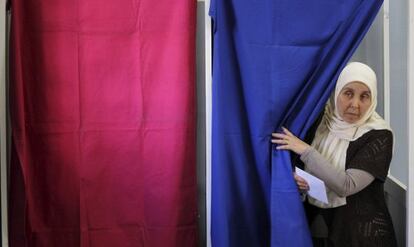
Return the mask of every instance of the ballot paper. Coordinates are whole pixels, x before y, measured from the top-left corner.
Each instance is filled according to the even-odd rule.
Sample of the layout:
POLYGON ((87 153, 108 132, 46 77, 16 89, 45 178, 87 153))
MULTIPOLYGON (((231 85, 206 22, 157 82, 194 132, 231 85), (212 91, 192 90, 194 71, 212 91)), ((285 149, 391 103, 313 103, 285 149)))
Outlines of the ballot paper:
POLYGON ((325 184, 323 181, 307 172, 296 167, 295 172, 296 170, 296 174, 306 180, 309 186, 309 190, 307 193, 307 195, 322 202, 327 203, 328 203, 328 201, 325 184))

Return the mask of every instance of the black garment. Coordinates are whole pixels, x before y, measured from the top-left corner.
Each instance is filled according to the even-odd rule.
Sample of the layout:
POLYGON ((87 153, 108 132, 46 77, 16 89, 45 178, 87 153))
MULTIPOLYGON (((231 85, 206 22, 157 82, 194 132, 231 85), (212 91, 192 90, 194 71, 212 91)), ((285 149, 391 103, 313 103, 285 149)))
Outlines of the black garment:
POLYGON ((306 203, 305 207, 307 212, 308 220, 310 225, 318 214, 322 215, 328 228, 328 239, 315 239, 314 246, 321 246, 346 247, 392 247, 397 246, 395 235, 391 219, 385 202, 384 191, 384 182, 387 177, 388 171, 392 156, 393 137, 391 132, 387 130, 371 130, 356 140, 350 143, 347 151, 346 164, 346 169, 352 168, 367 171, 375 177, 374 181, 361 191, 353 195, 347 197, 347 204, 340 207, 329 209, 321 209, 306 203))

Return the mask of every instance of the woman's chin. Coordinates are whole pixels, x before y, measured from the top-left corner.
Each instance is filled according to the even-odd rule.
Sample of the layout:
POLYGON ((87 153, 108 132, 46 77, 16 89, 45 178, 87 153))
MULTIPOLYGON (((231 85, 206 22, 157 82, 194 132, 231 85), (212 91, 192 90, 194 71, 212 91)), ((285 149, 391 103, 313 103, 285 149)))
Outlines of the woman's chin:
POLYGON ((348 115, 344 117, 343 120, 348 123, 351 124, 353 124, 357 122, 360 118, 359 116, 353 115, 348 115))

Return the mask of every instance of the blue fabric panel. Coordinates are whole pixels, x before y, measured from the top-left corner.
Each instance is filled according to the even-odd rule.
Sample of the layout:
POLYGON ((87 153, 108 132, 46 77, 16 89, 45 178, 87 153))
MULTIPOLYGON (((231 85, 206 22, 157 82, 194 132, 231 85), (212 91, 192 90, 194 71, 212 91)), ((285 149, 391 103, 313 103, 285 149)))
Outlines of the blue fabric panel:
POLYGON ((312 246, 309 231, 297 188, 293 179, 289 153, 285 151, 276 151, 270 143, 270 134, 284 125, 302 138, 321 111, 333 88, 339 72, 345 65, 370 26, 383 1, 376 0, 211 0, 210 13, 214 22, 213 83, 212 168, 211 236, 213 247, 222 246, 253 247, 257 246, 300 247, 312 246))

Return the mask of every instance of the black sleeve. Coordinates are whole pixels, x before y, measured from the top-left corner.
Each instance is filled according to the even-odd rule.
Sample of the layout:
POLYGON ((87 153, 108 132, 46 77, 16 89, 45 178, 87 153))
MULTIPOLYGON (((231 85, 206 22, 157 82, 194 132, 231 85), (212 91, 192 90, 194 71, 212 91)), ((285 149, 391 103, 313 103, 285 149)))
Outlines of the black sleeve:
POLYGON ((387 130, 377 131, 379 130, 371 132, 373 133, 370 137, 366 142, 360 145, 359 149, 353 157, 349 159, 347 169, 349 168, 360 169, 370 173, 376 178, 384 182, 387 176, 390 164, 392 158, 393 148, 393 137, 392 132, 387 130))

